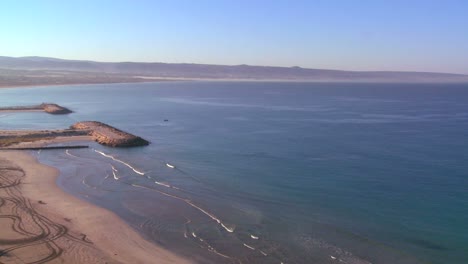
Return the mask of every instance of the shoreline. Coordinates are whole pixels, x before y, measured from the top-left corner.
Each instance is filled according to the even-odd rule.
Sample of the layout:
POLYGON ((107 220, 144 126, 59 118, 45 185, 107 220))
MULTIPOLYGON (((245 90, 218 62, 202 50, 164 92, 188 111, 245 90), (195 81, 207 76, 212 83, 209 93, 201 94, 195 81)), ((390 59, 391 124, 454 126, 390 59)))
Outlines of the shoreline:
MULTIPOLYGON (((105 209, 92 204, 66 193, 55 184, 59 173, 57 169, 39 163, 36 158, 27 153, 16 151, 0 151, 0 160, 2 169, 0 173, 0 181, 9 181, 3 175, 6 167, 16 168, 25 174, 19 178, 19 183, 11 187, 5 182, 0 186, 0 194, 4 197, 6 189, 15 188, 15 196, 21 201, 26 201, 31 208, 25 211, 15 210, 20 214, 14 217, 23 221, 23 227, 31 234, 38 233, 36 243, 28 243, 24 235, 16 232, 14 226, 10 221, 11 229, 5 228, 0 229, 0 243, 10 238, 19 242, 21 247, 12 251, 6 251, 15 245, 2 246, 0 253, 0 258, 3 262, 13 258, 29 259, 41 257, 38 251, 46 251, 42 255, 47 255, 47 245, 52 244, 55 249, 50 256, 54 259, 59 259, 68 263, 107 263, 190 263, 189 261, 177 255, 146 240, 115 214, 105 209), (40 218, 47 219, 46 223, 37 224, 48 230, 46 235, 37 230, 36 223, 27 219, 40 218)), ((0 215, 5 215, 9 204, 4 202, 0 208, 0 215)), ((8 224, 8 219, 0 218, 4 225, 8 224)))
POLYGON ((176 82, 235 82, 239 83, 246 82, 255 82, 280 83, 284 82, 289 83, 332 83, 341 84, 345 83, 366 84, 443 84, 468 84, 468 81, 389 81, 367 80, 330 80, 324 79, 320 80, 282 79, 230 79, 196 78, 177 78, 141 77, 141 80, 132 82, 98 82, 94 83, 90 82, 76 83, 63 83, 59 84, 55 83, 47 84, 30 84, 20 85, 16 84, 8 85, 0 85, 0 89, 28 88, 53 87, 83 86, 106 85, 131 84, 144 84, 153 83, 176 82))

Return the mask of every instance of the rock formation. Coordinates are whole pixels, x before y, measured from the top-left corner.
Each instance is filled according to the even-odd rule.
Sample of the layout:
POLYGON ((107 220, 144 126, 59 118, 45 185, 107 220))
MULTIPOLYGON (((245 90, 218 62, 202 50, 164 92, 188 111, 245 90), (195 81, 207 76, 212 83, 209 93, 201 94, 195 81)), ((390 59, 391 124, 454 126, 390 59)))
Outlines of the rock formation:
POLYGON ((41 103, 43 104, 32 106, 20 106, 4 107, 0 107, 0 111, 8 111, 12 112, 19 111, 43 111, 50 114, 57 114, 55 115, 64 114, 68 114, 74 112, 64 107, 51 103, 41 103))
POLYGON ((123 147, 144 146, 149 145, 149 142, 142 138, 128 133, 115 128, 103 123, 95 121, 85 121, 83 122, 79 122, 71 126, 72 129, 89 131, 89 135, 91 135, 93 139, 100 144, 113 147, 123 147))
POLYGON ((42 103, 40 106, 44 111, 50 114, 67 114, 72 113, 72 111, 64 107, 60 106, 56 104, 48 103, 42 103))

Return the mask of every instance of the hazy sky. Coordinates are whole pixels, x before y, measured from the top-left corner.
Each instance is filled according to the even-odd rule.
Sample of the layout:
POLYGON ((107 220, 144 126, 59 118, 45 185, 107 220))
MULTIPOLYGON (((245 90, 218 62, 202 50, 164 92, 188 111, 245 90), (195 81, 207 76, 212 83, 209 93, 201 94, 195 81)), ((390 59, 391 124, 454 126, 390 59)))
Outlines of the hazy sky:
POLYGON ((39 56, 106 61, 145 61, 294 66, 356 70, 406 70, 452 72, 468 74, 468 0, 421 1, 417 0, 325 0, 321 1, 307 0, 178 0, 156 1, 130 0, 126 1, 82 0, 71 1, 65 0, 54 1, 40 0, 23 1, 17 0, 1 0, 0 5, 0 56, 39 56))

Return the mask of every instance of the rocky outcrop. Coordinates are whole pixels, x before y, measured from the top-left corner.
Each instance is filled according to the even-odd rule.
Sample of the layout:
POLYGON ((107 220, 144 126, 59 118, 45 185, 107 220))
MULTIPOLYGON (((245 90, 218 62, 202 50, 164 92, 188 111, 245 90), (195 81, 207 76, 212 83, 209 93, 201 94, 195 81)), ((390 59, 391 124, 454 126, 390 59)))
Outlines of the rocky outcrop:
POLYGON ((115 128, 103 123, 95 121, 85 121, 83 122, 79 122, 71 126, 72 129, 88 131, 89 135, 91 135, 93 139, 100 144, 113 147, 126 147, 141 146, 145 146, 151 143, 142 138, 128 133, 115 128))
POLYGON ((59 105, 51 103, 41 103, 43 104, 32 106, 20 106, 4 107, 0 107, 0 111, 20 112, 25 111, 43 111, 50 114, 60 115, 61 114, 68 114, 74 112, 72 111, 59 105))
POLYGON ((39 106, 44 110, 44 111, 50 114, 67 114, 72 113, 72 111, 64 107, 60 106, 56 104, 48 103, 44 103, 39 106))

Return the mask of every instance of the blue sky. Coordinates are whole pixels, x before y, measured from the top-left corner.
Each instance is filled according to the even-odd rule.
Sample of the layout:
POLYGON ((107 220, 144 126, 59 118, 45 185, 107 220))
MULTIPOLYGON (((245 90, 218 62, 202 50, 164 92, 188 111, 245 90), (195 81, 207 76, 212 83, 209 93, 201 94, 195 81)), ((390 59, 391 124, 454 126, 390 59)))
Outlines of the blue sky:
POLYGON ((391 1, 371 0, 326 0, 322 1, 304 0, 183 0, 151 1, 137 0, 121 1, 117 0, 71 1, 33 0, 29 1, 3 0, 0 4, 0 56, 43 56, 104 61, 148 61, 229 64, 271 65, 354 70, 405 70, 468 73, 468 1, 395 0, 391 1))

